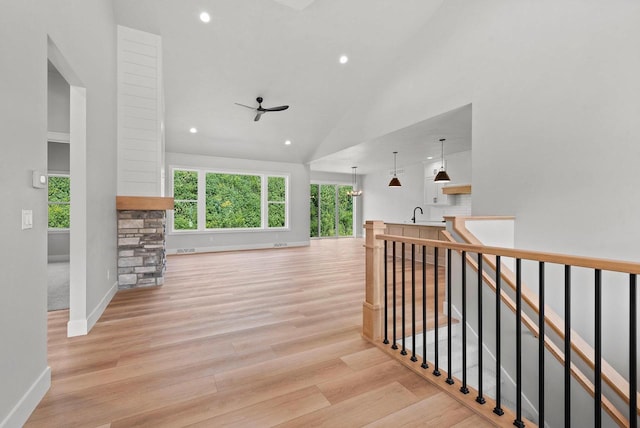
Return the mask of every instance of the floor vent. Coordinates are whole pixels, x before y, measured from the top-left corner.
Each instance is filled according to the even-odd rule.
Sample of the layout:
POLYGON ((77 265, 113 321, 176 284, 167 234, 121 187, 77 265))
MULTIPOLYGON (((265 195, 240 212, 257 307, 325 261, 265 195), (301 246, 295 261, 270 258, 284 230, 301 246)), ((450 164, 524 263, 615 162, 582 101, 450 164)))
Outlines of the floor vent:
POLYGON ((195 253, 195 248, 180 248, 178 249, 177 250, 177 254, 195 253))

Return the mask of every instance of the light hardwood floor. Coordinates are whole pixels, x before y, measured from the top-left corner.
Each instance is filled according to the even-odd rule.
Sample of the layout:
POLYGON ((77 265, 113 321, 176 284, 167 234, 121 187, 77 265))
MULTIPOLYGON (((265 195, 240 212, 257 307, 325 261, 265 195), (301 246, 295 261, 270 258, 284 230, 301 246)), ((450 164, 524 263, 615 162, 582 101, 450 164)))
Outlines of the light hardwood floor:
POLYGON ((88 337, 66 338, 67 310, 49 314, 49 362, 52 368, 52 387, 25 426, 32 427, 73 427, 192 426, 209 427, 312 426, 345 427, 368 426, 473 427, 492 426, 488 422, 360 337, 364 280, 364 247, 362 239, 312 240, 310 247, 178 256, 169 257, 165 286, 157 288, 118 292, 88 337))

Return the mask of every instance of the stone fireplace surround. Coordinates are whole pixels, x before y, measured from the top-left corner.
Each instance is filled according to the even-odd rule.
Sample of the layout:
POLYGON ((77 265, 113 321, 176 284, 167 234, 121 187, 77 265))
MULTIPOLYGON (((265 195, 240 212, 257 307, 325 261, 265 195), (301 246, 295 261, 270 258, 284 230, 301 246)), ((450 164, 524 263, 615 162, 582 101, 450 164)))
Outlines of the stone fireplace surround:
POLYGON ((173 209, 173 198, 157 197, 141 197, 119 196, 115 199, 118 213, 118 288, 123 289, 156 286, 164 284, 164 274, 166 267, 165 240, 166 226, 166 210, 173 209))

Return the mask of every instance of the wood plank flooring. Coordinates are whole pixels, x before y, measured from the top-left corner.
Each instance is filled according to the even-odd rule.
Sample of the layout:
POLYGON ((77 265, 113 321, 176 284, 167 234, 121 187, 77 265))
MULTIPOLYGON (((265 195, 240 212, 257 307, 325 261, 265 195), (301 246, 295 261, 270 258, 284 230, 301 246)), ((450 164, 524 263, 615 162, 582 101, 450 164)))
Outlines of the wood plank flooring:
POLYGON ((30 427, 202 427, 325 426, 329 427, 384 426, 483 427, 491 424, 360 337, 364 280, 364 247, 361 239, 313 240, 310 247, 176 256, 169 257, 165 285, 159 288, 119 291, 88 337, 66 338, 67 310, 49 313, 49 363, 52 368, 52 387, 25 426, 30 427))

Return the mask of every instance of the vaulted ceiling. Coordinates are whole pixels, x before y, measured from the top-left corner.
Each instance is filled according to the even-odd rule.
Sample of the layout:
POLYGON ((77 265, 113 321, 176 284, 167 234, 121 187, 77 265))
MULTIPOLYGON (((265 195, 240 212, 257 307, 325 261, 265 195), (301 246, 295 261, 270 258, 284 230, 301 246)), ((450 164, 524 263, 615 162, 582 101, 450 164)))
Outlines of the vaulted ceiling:
POLYGON ((367 162, 368 141, 348 141, 344 146, 361 146, 360 152, 320 160, 317 154, 324 141, 356 101, 367 100, 393 63, 399 49, 424 28, 443 0, 148 0, 115 0, 116 19, 119 24, 162 36, 166 119, 166 151, 229 157, 303 163, 314 161, 315 169, 348 172, 352 162, 367 162), (255 113, 234 103, 256 105, 257 96, 263 96, 263 107, 290 105, 287 111, 266 113, 258 122, 253 121, 255 113), (210 23, 203 23, 198 17, 205 10, 211 17, 210 23), (345 65, 338 62, 341 55, 347 55, 349 59, 345 65), (191 127, 198 128, 198 133, 189 133, 191 127))

